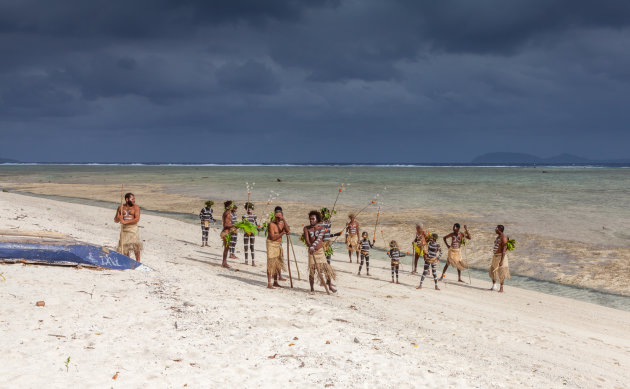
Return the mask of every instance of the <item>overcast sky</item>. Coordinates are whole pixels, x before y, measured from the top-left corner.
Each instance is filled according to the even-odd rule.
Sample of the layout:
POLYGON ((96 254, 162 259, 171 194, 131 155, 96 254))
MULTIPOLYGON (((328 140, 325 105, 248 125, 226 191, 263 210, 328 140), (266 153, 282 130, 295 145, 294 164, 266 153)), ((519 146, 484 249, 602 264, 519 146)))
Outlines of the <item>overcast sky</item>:
POLYGON ((481 153, 496 151, 529 152, 543 157, 566 152, 599 159, 630 158, 630 1, 624 0, 304 0, 204 0, 64 1, 0 0, 0 157, 36 161, 289 162, 467 162, 481 153))

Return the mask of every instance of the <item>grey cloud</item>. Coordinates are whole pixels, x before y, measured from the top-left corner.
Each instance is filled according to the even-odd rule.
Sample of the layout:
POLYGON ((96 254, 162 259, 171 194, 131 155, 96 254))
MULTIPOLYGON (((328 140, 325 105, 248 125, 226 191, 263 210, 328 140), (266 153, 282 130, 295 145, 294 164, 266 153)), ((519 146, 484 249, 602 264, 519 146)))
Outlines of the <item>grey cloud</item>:
POLYGON ((276 92, 280 89, 280 84, 270 68, 259 62, 250 60, 242 64, 227 64, 219 68, 216 73, 219 85, 229 91, 238 93, 241 92, 255 94, 272 94, 276 92))

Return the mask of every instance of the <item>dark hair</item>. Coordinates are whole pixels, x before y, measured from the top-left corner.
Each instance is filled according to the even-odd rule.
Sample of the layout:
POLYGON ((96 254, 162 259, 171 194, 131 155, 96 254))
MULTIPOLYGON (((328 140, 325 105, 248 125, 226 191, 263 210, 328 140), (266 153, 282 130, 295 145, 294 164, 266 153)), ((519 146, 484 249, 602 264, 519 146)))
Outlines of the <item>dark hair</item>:
POLYGON ((504 226, 502 225, 497 225, 497 229, 498 229, 502 232, 504 232, 504 226))
POLYGON ((282 207, 280 206, 276 206, 274 210, 274 213, 281 212, 283 212, 282 207))
POLYGON ((226 209, 230 207, 231 206, 233 202, 232 200, 229 200, 224 202, 224 206, 226 209))
POLYGON ((125 200, 127 200, 132 196, 136 197, 132 194, 134 193, 129 192, 124 195, 125 200))
POLYGON ((460 224, 459 223, 455 223, 454 226, 455 227, 458 229, 460 229, 460 224))
POLYGON ((316 210, 313 210, 309 212, 309 220, 311 216, 315 215, 316 219, 318 223, 321 223, 322 219, 322 216, 320 212, 316 210))
POLYGON ((432 235, 431 233, 431 238, 432 240, 436 240, 438 239, 438 235, 437 233, 433 233, 432 235))

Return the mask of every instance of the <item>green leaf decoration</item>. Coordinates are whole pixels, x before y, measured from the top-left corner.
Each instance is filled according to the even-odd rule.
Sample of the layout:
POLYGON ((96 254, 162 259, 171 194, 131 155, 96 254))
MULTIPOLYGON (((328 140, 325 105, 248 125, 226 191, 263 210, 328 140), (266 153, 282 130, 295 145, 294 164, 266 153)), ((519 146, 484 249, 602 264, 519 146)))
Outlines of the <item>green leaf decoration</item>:
POLYGON ((507 251, 511 251, 515 250, 516 244, 516 240, 514 239, 508 239, 508 241, 506 245, 507 249, 507 251))
POLYGON ((235 223, 234 226, 239 229, 240 229, 245 233, 248 235, 253 235, 258 233, 258 229, 256 225, 252 223, 247 220, 242 220, 240 221, 235 223))

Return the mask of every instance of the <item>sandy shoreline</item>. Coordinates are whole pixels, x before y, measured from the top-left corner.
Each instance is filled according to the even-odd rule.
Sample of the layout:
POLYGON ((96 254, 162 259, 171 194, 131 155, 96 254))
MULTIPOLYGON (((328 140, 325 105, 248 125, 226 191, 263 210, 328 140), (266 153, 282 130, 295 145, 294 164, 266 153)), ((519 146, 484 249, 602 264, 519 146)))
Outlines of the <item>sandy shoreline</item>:
MULTIPOLYGON (((0 373, 10 387, 72 386, 101 387, 206 387, 215 383, 245 387, 285 384, 307 387, 444 387, 625 387, 630 376, 630 313, 508 286, 506 295, 487 292, 488 280, 473 280, 472 287, 447 283, 440 293, 432 290, 430 281, 422 292, 414 290, 418 278, 401 273, 402 286, 388 284, 389 269, 378 263, 371 278, 355 276, 356 264, 347 264, 345 255, 336 253, 334 265, 340 274, 337 296, 307 295, 307 281, 296 281, 296 289, 265 290, 263 239, 257 240, 257 267, 236 264, 235 271, 221 269, 218 236, 212 231, 210 248, 198 248, 198 226, 152 215, 143 215, 141 234, 146 246, 144 260, 155 272, 101 271, 43 266, 0 265, 0 271, 7 280, 0 283, 3 296, 0 324, 4 335, 0 344, 5 353, 0 373), (46 300, 46 307, 35 307, 37 300, 46 300)), ((113 247, 118 233, 111 210, 5 193, 0 193, 0 228, 55 230, 86 241, 113 247)), ((304 250, 296 244, 303 277, 305 273, 304 250)))
MULTIPOLYGON (((576 241, 546 238, 530 233, 519 233, 518 238, 518 250, 510 254, 512 273, 534 278, 630 296, 630 247, 608 247, 576 241)), ((411 209, 400 211, 391 211, 387 209, 381 211, 380 225, 377 230, 377 247, 384 248, 383 240, 395 239, 409 246, 414 234, 414 224, 421 219, 428 231, 437 232, 442 236, 452 228, 452 219, 464 224, 468 222, 474 237, 465 252, 473 268, 484 269, 488 267, 488 254, 495 236, 493 232, 494 224, 478 220, 474 215, 434 213, 426 209, 411 209)), ((33 194, 63 196, 110 202, 120 197, 120 187, 113 185, 3 182, 8 187, 33 194)), ((139 184, 132 187, 142 208, 159 211, 197 214, 205 199, 173 193, 162 185, 139 184)), ((309 210, 320 206, 291 202, 281 202, 289 219, 303 223, 309 210)), ((372 235, 376 216, 373 210, 360 215, 359 220, 372 235)), ((345 214, 356 209, 340 206, 338 215, 333 223, 333 229, 342 229, 345 222, 345 214)), ((252 201, 257 205, 256 213, 261 217, 273 208, 264 202, 252 201)), ((222 210, 221 200, 215 199, 215 215, 222 210)))

